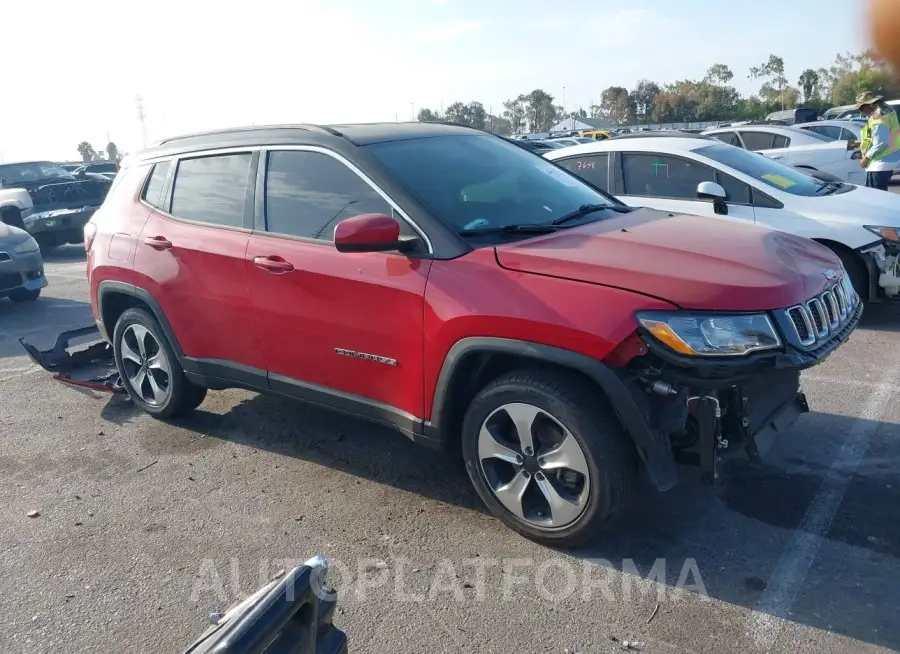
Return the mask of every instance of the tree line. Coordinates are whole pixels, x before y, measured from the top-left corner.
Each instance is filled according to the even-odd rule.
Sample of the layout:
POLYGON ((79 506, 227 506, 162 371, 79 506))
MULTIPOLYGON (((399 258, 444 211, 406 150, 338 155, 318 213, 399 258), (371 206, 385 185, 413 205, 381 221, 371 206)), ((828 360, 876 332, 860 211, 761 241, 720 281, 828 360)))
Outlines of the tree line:
MULTIPOLYGON (((77 149, 78 153, 81 157, 83 162, 87 163, 98 159, 98 151, 87 141, 83 141, 78 144, 77 149)), ((104 149, 109 161, 119 162, 120 154, 118 148, 114 142, 109 142, 104 149)))
POLYGON ((454 102, 442 110, 420 109, 417 117, 420 122, 444 121, 458 123, 502 134, 547 131, 561 120, 572 117, 600 117, 616 125, 762 119, 771 112, 800 106, 817 108, 822 111, 830 107, 851 104, 859 92, 871 91, 891 99, 900 98, 900 78, 872 51, 838 54, 831 66, 804 70, 793 86, 786 75, 783 58, 771 53, 767 60, 749 70, 748 77, 761 83, 756 93, 744 98, 732 85, 735 75, 727 64, 713 63, 700 80, 681 80, 662 85, 647 79, 639 80, 632 89, 612 85, 601 92, 598 104, 569 111, 557 103, 555 97, 540 88, 504 102, 502 112, 493 115, 479 102, 454 102))

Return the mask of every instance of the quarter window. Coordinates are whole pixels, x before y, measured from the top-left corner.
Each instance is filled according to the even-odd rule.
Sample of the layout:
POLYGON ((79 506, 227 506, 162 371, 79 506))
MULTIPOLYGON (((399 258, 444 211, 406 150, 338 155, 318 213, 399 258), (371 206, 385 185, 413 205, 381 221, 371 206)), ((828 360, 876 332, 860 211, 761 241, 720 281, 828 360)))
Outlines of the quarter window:
POLYGON ((155 163, 144 191, 143 199, 149 204, 157 208, 167 210, 162 205, 162 192, 171 164, 170 160, 155 163))
POLYGON ((562 167, 566 169, 585 180, 589 183, 605 191, 608 190, 609 157, 607 153, 570 158, 556 162, 562 167))
POLYGON ((251 160, 251 153, 240 153, 188 159, 182 159, 178 164, 173 192, 171 213, 177 217, 226 227, 242 227, 244 221, 246 192, 251 160))
POLYGON ((727 144, 739 147, 743 147, 736 133, 734 132, 723 132, 711 135, 718 139, 727 144))
POLYGON ((687 199, 696 200, 697 185, 704 181, 715 182, 715 176, 712 169, 700 163, 684 159, 655 154, 622 154, 623 167, 624 195, 687 199))
POLYGON ((757 131, 741 131, 740 135, 744 142, 746 149, 753 151, 772 149, 774 141, 775 134, 767 132, 757 131))
POLYGON ((779 148, 785 148, 790 147, 791 139, 785 136, 781 135, 775 135, 772 147, 776 149, 779 148))
POLYGON ((265 205, 267 231, 292 236, 332 241, 335 225, 343 219, 356 215, 370 213, 393 215, 391 205, 356 173, 334 157, 317 152, 303 151, 274 151, 269 153, 266 177, 265 205))

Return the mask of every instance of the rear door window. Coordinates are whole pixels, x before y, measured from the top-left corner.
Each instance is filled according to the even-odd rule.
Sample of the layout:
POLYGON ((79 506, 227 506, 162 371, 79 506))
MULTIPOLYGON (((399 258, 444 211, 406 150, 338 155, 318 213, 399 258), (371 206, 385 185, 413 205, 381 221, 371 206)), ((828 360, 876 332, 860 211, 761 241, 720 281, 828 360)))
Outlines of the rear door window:
POLYGON ((740 135, 747 149, 752 151, 756 151, 770 149, 774 147, 774 140, 775 134, 767 132, 750 130, 741 130, 740 135))
POLYGON ((852 131, 842 127, 841 131, 840 140, 849 141, 858 141, 859 137, 852 131))
POLYGON ((179 161, 175 177, 172 201, 171 214, 180 218, 228 227, 242 227, 244 222, 246 194, 252 156, 249 152, 184 159, 179 161))
POLYGON ((570 158, 556 162, 561 166, 595 186, 605 191, 608 190, 609 156, 607 153, 603 153, 570 158))
POLYGON ((700 182, 706 181, 715 182, 715 173, 710 167, 690 160, 658 154, 632 153, 622 153, 624 195, 697 200, 697 187, 700 182))

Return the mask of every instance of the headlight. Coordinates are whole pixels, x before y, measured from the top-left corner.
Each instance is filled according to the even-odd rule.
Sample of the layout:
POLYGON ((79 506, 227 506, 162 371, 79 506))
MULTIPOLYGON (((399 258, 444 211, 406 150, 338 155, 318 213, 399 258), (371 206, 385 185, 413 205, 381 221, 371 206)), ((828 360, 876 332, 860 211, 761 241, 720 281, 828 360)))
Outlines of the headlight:
POLYGON ((18 254, 24 254, 34 252, 39 250, 39 247, 35 239, 31 237, 21 242, 13 248, 14 252, 18 254))
POLYGON ((900 242, 900 228, 883 226, 870 226, 868 225, 864 228, 886 240, 900 242))
POLYGON ((659 341, 678 353, 691 356, 740 356, 756 351, 773 349, 781 347, 781 342, 769 317, 763 314, 721 315, 694 315, 660 312, 638 313, 638 322, 659 341))

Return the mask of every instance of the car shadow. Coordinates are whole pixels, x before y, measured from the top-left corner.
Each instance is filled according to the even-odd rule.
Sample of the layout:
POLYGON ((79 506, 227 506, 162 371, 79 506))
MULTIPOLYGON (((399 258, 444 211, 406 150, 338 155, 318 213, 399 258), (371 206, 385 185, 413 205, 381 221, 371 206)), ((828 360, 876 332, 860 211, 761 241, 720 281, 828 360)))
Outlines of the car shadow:
MULTIPOLYGON (((707 596, 754 610, 773 573, 775 562, 792 539, 830 469, 831 457, 824 464, 797 455, 756 469, 742 462, 729 463, 716 487, 700 484, 696 470, 682 469, 682 482, 668 493, 657 493, 643 483, 635 500, 640 509, 631 513, 590 545, 564 553, 645 577, 660 559, 670 563, 659 580, 671 589, 684 587, 684 561, 696 561, 707 596)), ((248 397, 223 414, 200 410, 176 422, 177 426, 204 436, 262 449, 323 466, 474 511, 488 513, 471 487, 461 460, 447 455, 436 455, 390 430, 341 414, 274 397, 257 395, 248 397)), ((857 602, 847 587, 847 575, 867 588, 865 599, 887 607, 892 599, 875 595, 887 589, 878 585, 886 563, 900 571, 900 483, 896 482, 895 466, 900 446, 893 453, 868 453, 850 483, 823 539, 816 566, 822 566, 826 551, 840 551, 839 573, 811 570, 806 581, 815 587, 815 597, 797 597, 789 620, 890 648, 900 648, 900 630, 878 629, 872 624, 887 614, 871 617, 872 608, 849 610, 840 602, 857 602), (821 602, 838 602, 825 608, 821 602)), ((813 412, 809 417, 834 436, 829 458, 838 452, 841 436, 862 423, 858 418, 813 412)), ((134 416, 136 409, 117 398, 108 417, 119 423, 134 416)), ((877 423, 878 430, 893 430, 884 441, 900 443, 900 425, 877 423)), ((811 442, 803 446, 815 456, 811 442)))
POLYGON ((871 304, 867 305, 860 321, 859 327, 863 329, 867 329, 890 332, 900 332, 900 304, 892 304, 871 304))
POLYGON ((60 298, 42 297, 32 302, 13 302, 7 299, 0 299, 0 359, 25 355, 25 351, 18 341, 20 337, 42 350, 53 346, 59 333, 71 329, 94 324, 89 302, 60 298))
POLYGON ((83 244, 71 244, 43 250, 41 254, 45 263, 68 263, 73 262, 86 261, 86 251, 83 244))

